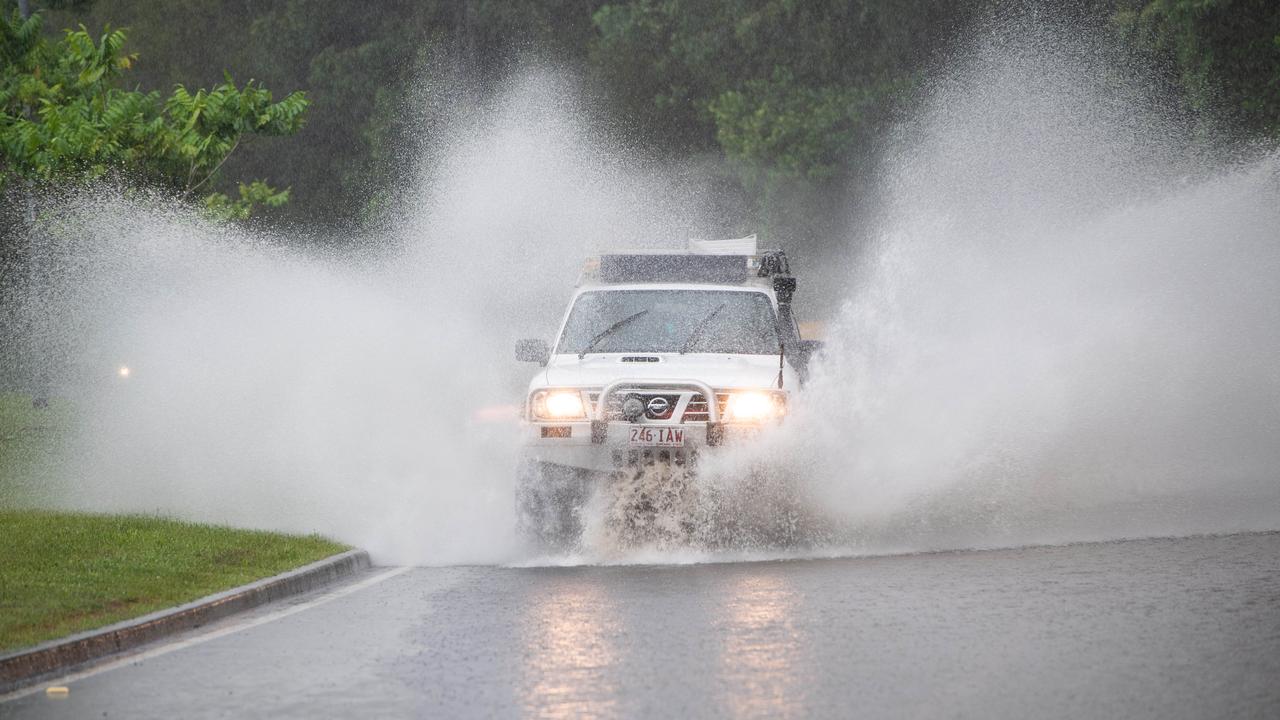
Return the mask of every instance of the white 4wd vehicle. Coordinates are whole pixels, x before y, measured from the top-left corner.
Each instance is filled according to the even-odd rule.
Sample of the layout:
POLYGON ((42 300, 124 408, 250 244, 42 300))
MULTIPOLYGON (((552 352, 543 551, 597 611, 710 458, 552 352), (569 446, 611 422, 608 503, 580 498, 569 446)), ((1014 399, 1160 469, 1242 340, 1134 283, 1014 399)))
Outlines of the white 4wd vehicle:
POLYGON ((522 414, 523 452, 517 490, 517 508, 523 533, 544 544, 571 544, 581 532, 580 508, 601 481, 624 479, 639 468, 663 465, 679 468, 682 479, 696 463, 698 453, 747 438, 786 416, 790 392, 798 387, 817 342, 801 340, 790 304, 796 285, 782 251, 756 252, 754 237, 741 240, 698 243, 688 252, 632 252, 589 258, 553 346, 542 340, 522 340, 517 345, 517 359, 544 365, 531 381, 522 414))

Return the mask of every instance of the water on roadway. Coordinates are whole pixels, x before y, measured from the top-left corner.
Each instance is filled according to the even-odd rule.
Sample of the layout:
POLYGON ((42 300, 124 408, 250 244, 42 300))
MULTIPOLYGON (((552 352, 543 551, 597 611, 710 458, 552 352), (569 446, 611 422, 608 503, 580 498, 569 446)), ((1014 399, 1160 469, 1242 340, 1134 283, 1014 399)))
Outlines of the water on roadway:
POLYGON ((279 618, 280 605, 232 623, 241 629, 68 682, 70 695, 58 699, 37 691, 0 704, 3 718, 348 717, 1123 717, 1184 718, 1280 716, 1280 532, 1000 550, 824 560, 695 565, 534 568, 416 568, 279 618))

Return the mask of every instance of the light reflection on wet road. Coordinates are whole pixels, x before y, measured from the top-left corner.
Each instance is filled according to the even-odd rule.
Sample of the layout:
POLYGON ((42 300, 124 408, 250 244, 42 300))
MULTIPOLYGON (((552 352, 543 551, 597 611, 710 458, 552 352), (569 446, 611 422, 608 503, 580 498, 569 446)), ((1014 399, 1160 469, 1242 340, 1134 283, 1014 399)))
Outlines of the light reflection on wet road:
POLYGON ((610 716, 618 714, 617 683, 613 675, 618 665, 621 630, 612 598, 597 584, 574 579, 557 586, 534 600, 524 611, 521 626, 521 677, 519 685, 521 705, 532 713, 553 718, 574 718, 586 716, 610 716))
POLYGON ((418 569, 281 619, 72 682, 69 698, 33 694, 0 705, 0 717, 381 717, 385 716, 572 717, 906 717, 1277 717, 1280 707, 1280 533, 853 559, 662 567, 480 568, 418 569))
POLYGON ((775 575, 748 575, 735 578, 726 595, 724 618, 717 629, 722 641, 718 674, 721 691, 717 698, 718 704, 735 717, 792 717, 804 715, 805 706, 801 696, 802 681, 791 670, 808 666, 801 656, 809 640, 794 619, 803 611, 798 605, 797 595, 785 580, 775 575))

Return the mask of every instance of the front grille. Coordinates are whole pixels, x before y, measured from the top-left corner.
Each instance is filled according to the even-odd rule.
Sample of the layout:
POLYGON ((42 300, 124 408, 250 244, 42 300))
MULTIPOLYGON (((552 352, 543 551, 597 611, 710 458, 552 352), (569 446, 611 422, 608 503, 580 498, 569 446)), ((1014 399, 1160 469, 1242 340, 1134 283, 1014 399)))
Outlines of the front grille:
MULTIPOLYGON (((698 422, 707 422, 709 419, 706 401, 702 393, 683 391, 654 389, 632 390, 623 389, 613 394, 606 409, 605 418, 610 421, 623 420, 622 405, 627 396, 638 395, 647 408, 649 400, 655 397, 662 397, 668 401, 669 410, 658 417, 646 412, 645 419, 659 421, 670 421, 682 402, 688 397, 688 402, 680 419, 681 423, 698 422)), ((587 393, 588 398, 593 415, 599 401, 600 391, 592 390, 587 393)), ((716 392, 716 397, 721 416, 723 416, 729 394, 716 392)))
MULTIPOLYGON (((694 393, 688 404, 683 415, 682 422, 707 422, 709 418, 709 413, 705 396, 701 393, 694 393)), ((729 394, 716 392, 717 406, 722 418, 724 414, 729 394)))
MULTIPOLYGON (((610 399, 606 414, 606 419, 615 420, 623 419, 622 406, 626 398, 633 395, 638 396, 646 408, 645 417, 651 420, 669 420, 682 399, 682 393, 676 392, 666 392, 659 390, 635 390, 629 391, 615 392, 610 399), (667 401, 667 408, 665 412, 659 413, 653 413, 648 410, 650 399, 661 397, 667 401)), ((593 410, 599 399, 599 393, 594 391, 587 394, 593 410)))

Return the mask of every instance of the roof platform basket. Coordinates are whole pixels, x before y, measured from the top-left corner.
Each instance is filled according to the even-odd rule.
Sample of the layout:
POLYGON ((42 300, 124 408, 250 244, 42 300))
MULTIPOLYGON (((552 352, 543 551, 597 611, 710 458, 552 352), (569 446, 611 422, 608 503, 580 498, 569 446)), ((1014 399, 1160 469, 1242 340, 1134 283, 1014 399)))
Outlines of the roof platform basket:
POLYGON ((756 250, 756 239, 753 235, 746 238, 716 241, 690 240, 687 251, 634 251, 606 254, 588 260, 580 282, 592 281, 604 283, 636 283, 659 282, 733 284, 748 283, 755 279, 789 275, 789 264, 783 250, 756 250))

